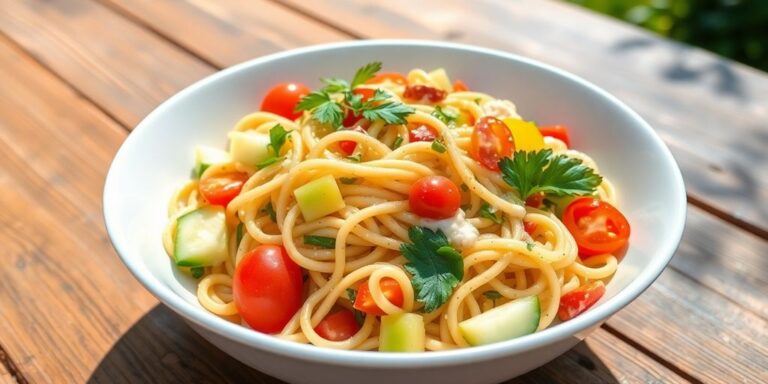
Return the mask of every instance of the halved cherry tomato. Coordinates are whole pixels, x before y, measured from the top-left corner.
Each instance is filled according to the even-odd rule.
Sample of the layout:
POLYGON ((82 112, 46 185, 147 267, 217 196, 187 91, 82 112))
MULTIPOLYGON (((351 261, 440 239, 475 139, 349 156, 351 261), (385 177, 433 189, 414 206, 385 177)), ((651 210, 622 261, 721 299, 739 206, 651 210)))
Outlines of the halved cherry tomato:
POLYGON ((454 81, 453 86, 453 91, 456 92, 462 92, 469 91, 469 89, 467 85, 461 80, 456 80, 454 81))
POLYGON ((447 178, 442 176, 425 176, 415 182, 411 187, 409 195, 409 200, 410 210, 418 216, 439 220, 446 219, 454 216, 461 203, 461 194, 459 188, 454 182, 447 178))
POLYGON ((303 288, 301 269, 289 256, 284 247, 275 245, 262 245, 255 248, 244 255, 238 264, 233 277, 233 291, 234 301, 238 311, 243 320, 253 329, 265 333, 275 333, 280 331, 293 316, 302 304, 303 288))
MULTIPOLYGON (((338 143, 340 150, 346 155, 351 155, 356 148, 357 142, 349 140, 343 140, 338 143)), ((348 129, 365 134, 368 132, 362 127, 356 126, 348 129)))
POLYGON ((526 205, 534 208, 538 208, 542 205, 544 198, 544 194, 543 192, 539 192, 531 195, 526 199, 525 203, 526 205))
POLYGON ((566 321, 572 319, 585 311, 596 303, 605 293, 605 284, 601 281, 594 281, 581 286, 561 297, 558 313, 559 320, 566 321))
POLYGON ((498 163, 501 158, 510 156, 514 151, 514 146, 511 133, 508 127, 500 120, 492 116, 486 116, 481 118, 475 123, 475 127, 471 135, 470 148, 470 156, 486 168, 493 171, 499 171, 498 163))
POLYGON ((529 221, 523 221, 523 224, 525 232, 532 236, 535 232, 537 228, 537 224, 529 221))
POLYGON ((200 181, 198 188, 200 194, 211 204, 225 206, 240 193, 243 185, 248 178, 248 174, 240 172, 229 172, 206 178, 200 181))
POLYGON ((423 103, 436 103, 443 100, 447 96, 447 92, 438 88, 422 85, 410 85, 405 88, 403 97, 410 100, 423 103))
POLYGON ((282 83, 277 85, 268 91, 263 100, 261 106, 262 111, 270 112, 284 117, 288 119, 294 120, 301 116, 302 112, 295 111, 295 108, 301 98, 310 93, 311 89, 300 83, 282 83))
MULTIPOLYGON (((362 312, 369 314, 382 316, 386 314, 383 310, 378 307, 372 297, 368 283, 368 280, 359 287, 353 307, 362 312)), ((396 280, 386 277, 380 280, 380 287, 382 292, 389 302, 396 306, 401 307, 403 304, 404 299, 402 290, 396 280)))
POLYGON ((630 233, 630 226, 623 214, 610 204, 595 198, 584 197, 573 200, 566 208, 563 213, 563 223, 577 242, 580 257, 584 259, 594 255, 615 252, 627 244, 630 233))
POLYGON ((395 84, 402 85, 407 85, 407 78, 403 75, 399 73, 389 72, 385 72, 377 75, 367 81, 366 80, 366 84, 377 84, 382 83, 386 81, 389 81, 395 84))
POLYGON ((409 134, 409 142, 429 141, 433 141, 437 136, 437 130, 433 127, 422 124, 417 124, 412 123, 408 124, 409 134))
POLYGON ((357 322, 352 312, 346 309, 343 309, 334 313, 327 315, 314 329, 320 336, 328 340, 337 341, 347 340, 360 330, 360 326, 357 322))
POLYGON ((539 130, 543 136, 548 136, 553 137, 562 141, 566 144, 566 146, 570 147, 570 143, 568 131, 567 127, 560 125, 555 125, 553 126, 549 126, 539 127, 539 130))

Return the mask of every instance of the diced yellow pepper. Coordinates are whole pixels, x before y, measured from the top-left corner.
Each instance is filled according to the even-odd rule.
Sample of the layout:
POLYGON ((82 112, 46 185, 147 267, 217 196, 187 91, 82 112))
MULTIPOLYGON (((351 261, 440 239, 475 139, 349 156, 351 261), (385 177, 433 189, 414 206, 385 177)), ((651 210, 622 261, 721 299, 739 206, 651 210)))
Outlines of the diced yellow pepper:
POLYGON ((510 128, 514 140, 515 150, 528 151, 534 151, 544 148, 544 142, 543 137, 534 123, 512 118, 507 118, 502 121, 510 128))

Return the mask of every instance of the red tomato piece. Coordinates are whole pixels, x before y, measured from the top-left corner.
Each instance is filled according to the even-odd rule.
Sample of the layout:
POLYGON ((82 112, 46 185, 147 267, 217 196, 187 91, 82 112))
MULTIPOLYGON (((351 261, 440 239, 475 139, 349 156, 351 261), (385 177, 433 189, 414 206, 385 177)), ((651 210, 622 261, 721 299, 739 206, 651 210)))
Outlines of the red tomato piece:
MULTIPOLYGON (((345 127, 352 127, 356 125, 363 119, 363 115, 355 115, 351 109, 348 109, 342 124, 345 127)), ((351 92, 355 94, 362 96, 362 101, 364 102, 373 97, 375 93, 375 90, 367 88, 357 88, 351 92)))
POLYGON ((476 123, 471 136, 470 147, 470 156, 486 168, 493 171, 499 171, 498 163, 502 158, 511 156, 514 151, 514 145, 510 129, 500 120, 492 116, 486 116, 479 119, 476 123))
POLYGON ((556 125, 550 126, 539 127, 539 130, 542 135, 545 136, 553 137, 562 141, 569 147, 571 146, 567 127, 560 125, 556 125))
POLYGON ((561 297, 558 313, 559 320, 566 321, 572 319, 585 311, 595 304, 605 293, 605 284, 601 281, 594 281, 581 286, 573 291, 569 292, 561 297))
POLYGON ((459 188, 454 182, 447 178, 442 176, 425 176, 415 182, 410 189, 409 200, 410 210, 417 215, 431 219, 440 220, 453 217, 460 206, 461 202, 461 194, 459 188))
POLYGON ((447 95, 446 91, 436 88, 423 85, 410 85, 405 88, 403 97, 410 100, 423 103, 436 103, 442 101, 447 95))
POLYGON ((302 112, 295 111, 295 107, 302 98, 311 92, 311 89, 300 83, 282 83, 277 85, 268 91, 263 100, 261 106, 261 110, 279 115, 291 120, 295 120, 301 116, 302 112))
POLYGON ((523 224, 525 232, 532 236, 535 232, 537 228, 537 224, 532 222, 527 221, 523 221, 523 224))
POLYGON ((469 87, 461 80, 458 80, 458 79, 454 81, 453 86, 453 91, 456 92, 464 92, 469 91, 469 87))
POLYGON ((355 335, 360 330, 360 326, 357 322, 352 312, 346 309, 341 310, 328 315, 314 328, 315 332, 325 339, 333 341, 341 341, 346 340, 355 335))
POLYGON ((234 274, 233 283, 234 302, 242 319, 253 329, 265 333, 275 333, 281 331, 302 304, 303 286, 301 269, 289 256, 283 246, 269 245, 261 245, 246 253, 238 264, 234 274))
POLYGON ((399 73, 391 72, 385 72, 377 75, 367 81, 366 80, 366 84, 377 84, 382 83, 388 81, 400 85, 407 85, 407 78, 403 75, 399 73))
POLYGON ((531 195, 526 199, 525 203, 526 205, 534 208, 538 208, 542 205, 544 198, 544 194, 543 192, 539 192, 531 195))
MULTIPOLYGON (((341 151, 347 156, 352 154, 356 148, 357 142, 349 140, 345 140, 343 141, 339 141, 338 145, 341 151)), ((348 128, 351 130, 365 134, 368 132, 361 126, 356 126, 353 128, 348 128)))
MULTIPOLYGON (((359 286, 353 307, 360 311, 368 314, 381 316, 386 314, 383 310, 378 307, 372 297, 368 281, 367 281, 359 286)), ((386 277, 380 280, 380 285, 382 292, 389 302, 396 306, 401 307, 404 301, 402 290, 396 280, 386 277)))
POLYGON ((422 124, 408 124, 409 132, 409 142, 430 141, 435 140, 438 134, 436 129, 430 126, 422 124))
POLYGON ((211 204, 225 206, 239 194, 243 185, 248 178, 248 174, 240 172, 229 172, 202 179, 198 186, 199 193, 211 204))
POLYGON ((595 198, 584 197, 573 200, 566 208, 563 213, 563 223, 574 237, 578 245, 580 258, 584 259, 594 255, 615 252, 627 244, 630 233, 630 226, 627 220, 621 212, 608 203, 595 198))

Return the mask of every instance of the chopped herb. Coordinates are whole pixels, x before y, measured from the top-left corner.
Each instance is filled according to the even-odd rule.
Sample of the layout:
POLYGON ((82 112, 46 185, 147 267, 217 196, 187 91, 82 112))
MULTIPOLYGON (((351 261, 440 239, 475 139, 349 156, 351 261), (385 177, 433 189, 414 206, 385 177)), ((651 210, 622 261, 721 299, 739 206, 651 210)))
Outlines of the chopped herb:
POLYGON ((358 178, 352 177, 340 177, 340 180, 342 184, 347 184, 345 185, 354 184, 357 182, 358 178))
POLYGON ((292 131, 286 131, 280 123, 271 128, 269 132, 270 140, 270 144, 268 145, 272 150, 274 157, 280 156, 280 152, 283 145, 284 145, 288 135, 292 131))
POLYGON ((562 155, 553 156, 552 149, 531 152, 519 151, 515 152, 512 159, 505 157, 499 163, 504 182, 517 189, 523 200, 534 193, 541 192, 558 196, 586 195, 595 191, 602 181, 602 177, 595 173, 593 169, 583 165, 581 160, 562 155))
POLYGON ((272 156, 262 161, 256 165, 257 169, 262 169, 279 162, 285 159, 285 157, 278 157, 272 156))
POLYGON ((409 237, 412 243, 403 243, 399 249, 408 261, 404 267, 413 276, 412 281, 416 294, 416 299, 424 305, 424 311, 428 313, 433 311, 446 303, 456 286, 460 283, 464 276, 463 259, 460 253, 450 245, 444 233, 439 230, 435 232, 427 228, 412 225, 409 229, 409 237))
POLYGON ((382 66, 381 62, 375 61, 377 62, 371 62, 360 68, 356 72, 351 83, 351 88, 353 89, 357 86, 364 83, 374 77, 377 72, 381 70, 382 66))
POLYGON ((192 277, 197 279, 203 276, 205 270, 204 267, 191 267, 190 270, 192 277))
POLYGON ((318 246, 322 248, 332 249, 335 248, 336 240, 333 238, 321 236, 305 235, 304 238, 304 242, 305 244, 318 246))
POLYGON ((469 192, 469 187, 464 183, 463 182, 460 186, 461 190, 465 192, 469 192))
POLYGON ((496 224, 502 224, 502 217, 496 214, 494 208, 487 203, 485 201, 481 206, 479 213, 481 217, 486 218, 490 220, 496 224))
POLYGON ((239 245, 241 241, 244 236, 245 231, 244 224, 241 222, 237 224, 236 231, 236 245, 240 246, 239 245))
POLYGON ((492 290, 487 291, 483 292, 483 296, 487 299, 491 300, 493 304, 494 308, 496 305, 496 300, 497 300, 503 297, 502 296, 498 291, 492 290))
POLYGON ((361 153, 357 153, 357 154, 351 156, 347 156, 346 159, 356 162, 360 162, 362 158, 362 154, 361 153))
POLYGON ((263 213, 267 213, 273 222, 276 222, 276 212, 275 212, 271 202, 270 202, 260 211, 263 213))
POLYGON ((535 245, 533 244, 535 243, 530 242, 526 242, 526 247, 528 251, 533 251, 535 245))
POLYGON ((440 153, 444 153, 446 152, 446 148, 441 142, 437 140, 433 140, 432 142, 431 149, 436 152, 440 153))
POLYGON ((458 117, 458 113, 451 109, 443 109, 440 105, 436 105, 431 115, 442 121, 444 124, 448 125, 455 124, 458 117))
POLYGON ((354 303, 356 299, 357 291, 353 288, 347 288, 346 291, 347 296, 352 304, 353 303, 354 303))
POLYGON ((393 150, 398 148, 402 145, 403 141, 403 137, 399 136, 397 136, 393 144, 393 150))
MULTIPOLYGON (((357 311, 359 310, 353 308, 352 311, 355 318, 355 319, 359 325, 362 325, 365 319, 365 315, 360 311, 357 311)), ((347 288, 346 290, 347 296, 352 304, 354 305, 354 303, 356 299, 357 291, 353 288, 347 288)))
POLYGON ((482 98, 475 98, 474 100, 475 104, 480 105, 481 99, 482 98))

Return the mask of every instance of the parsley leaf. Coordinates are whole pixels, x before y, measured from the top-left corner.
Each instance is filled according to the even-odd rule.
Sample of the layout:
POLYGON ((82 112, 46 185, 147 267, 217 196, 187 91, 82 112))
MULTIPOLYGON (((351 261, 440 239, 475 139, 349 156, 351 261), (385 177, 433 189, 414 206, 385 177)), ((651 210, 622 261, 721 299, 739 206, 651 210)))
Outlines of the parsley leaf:
POLYGON ((337 127, 341 125, 343 121, 344 115, 342 107, 338 102, 332 101, 328 101, 328 102, 321 104, 312 111, 312 117, 322 124, 330 124, 334 127, 337 127))
POLYGON ((594 172, 594 170, 582 164, 581 160, 561 155, 554 156, 551 149, 527 152, 521 151, 515 152, 512 159, 504 158, 498 163, 505 182, 519 191, 522 200, 535 193, 542 192, 558 196, 585 195, 593 193, 602 181, 602 177, 594 172))
POLYGON ((280 152, 283 145, 284 145, 288 135, 292 131, 286 131, 284 127, 280 123, 270 129, 269 133, 270 139, 270 144, 267 146, 272 149, 274 156, 280 156, 280 152))
POLYGON ((334 78, 322 78, 321 80, 325 85, 322 92, 331 93, 343 92, 349 89, 350 85, 345 80, 334 78))
POLYGON ((424 305, 424 312, 431 312, 446 303, 453 291, 463 278, 463 257, 449 243, 444 233, 439 230, 435 232, 425 227, 411 226, 409 230, 409 237, 413 244, 405 243, 400 246, 401 253, 410 261, 403 267, 413 275, 412 282, 417 295, 416 299, 424 305))
POLYGON ((382 120, 388 124, 406 124, 406 117, 411 114, 415 113, 415 110, 410 106, 397 102, 388 102, 367 108, 362 111, 363 117, 369 120, 382 120))
POLYGON ((336 240, 333 238, 321 236, 305 235, 303 239, 304 244, 318 246, 322 248, 333 249, 335 248, 336 240))
POLYGON ((502 218, 496 214, 492 207, 487 203, 484 202, 480 208, 479 213, 481 217, 486 218, 490 220, 496 224, 502 224, 502 218))
POLYGON ((451 109, 443 109, 440 105, 436 105, 431 115, 435 117, 447 125, 454 124, 458 117, 458 113, 451 109))
POLYGON ((354 88, 359 85, 364 83, 375 76, 376 73, 381 70, 382 66, 381 62, 375 61, 377 62, 371 62, 360 68, 356 72, 351 83, 351 88, 355 89, 354 88))
POLYGON ((331 101, 329 95, 325 92, 312 92, 307 95, 301 98, 299 102, 296 106, 295 111, 311 110, 323 104, 331 101))

